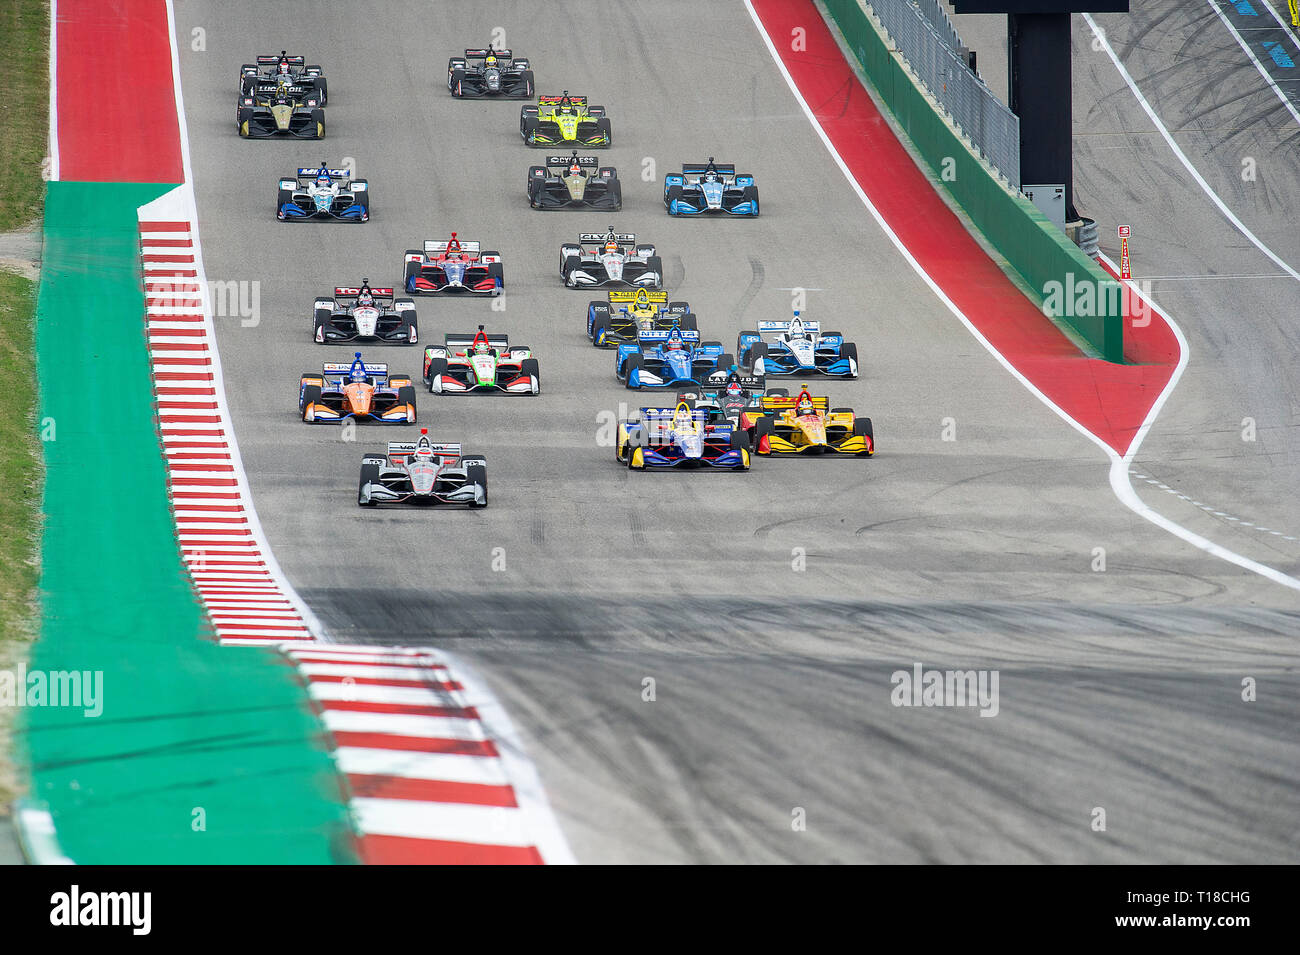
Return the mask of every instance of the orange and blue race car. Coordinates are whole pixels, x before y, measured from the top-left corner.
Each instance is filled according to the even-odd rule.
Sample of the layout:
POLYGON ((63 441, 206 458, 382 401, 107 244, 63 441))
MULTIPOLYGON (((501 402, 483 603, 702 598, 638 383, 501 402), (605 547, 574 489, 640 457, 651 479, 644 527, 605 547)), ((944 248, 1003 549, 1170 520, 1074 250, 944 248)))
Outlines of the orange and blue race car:
POLYGON ((365 362, 358 351, 351 363, 324 363, 320 373, 306 372, 300 378, 299 411, 303 421, 309 423, 335 423, 347 420, 360 421, 375 421, 387 424, 415 424, 417 416, 415 390, 410 376, 389 374, 387 363, 365 362))

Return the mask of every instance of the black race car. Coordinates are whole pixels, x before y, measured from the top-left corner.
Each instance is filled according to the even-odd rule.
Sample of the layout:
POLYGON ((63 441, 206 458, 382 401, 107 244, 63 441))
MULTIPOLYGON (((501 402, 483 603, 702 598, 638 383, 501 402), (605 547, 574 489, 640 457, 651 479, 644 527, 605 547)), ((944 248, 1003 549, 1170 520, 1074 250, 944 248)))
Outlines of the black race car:
POLYGON ((600 167, 598 158, 591 156, 578 156, 575 151, 570 157, 548 155, 545 166, 534 166, 529 169, 527 181, 527 194, 531 208, 546 210, 575 208, 608 211, 621 211, 621 187, 615 167, 600 167))
POLYGON ((240 98, 251 95, 258 86, 281 83, 313 89, 320 106, 327 105, 328 94, 327 82, 320 65, 306 65, 303 55, 289 56, 285 50, 278 55, 257 55, 255 64, 243 64, 240 71, 240 98))
POLYGON ((511 50, 495 50, 490 46, 486 49, 465 49, 463 57, 451 57, 448 62, 448 87, 453 96, 464 98, 491 96, 532 99, 534 91, 534 78, 528 59, 514 57, 511 50))

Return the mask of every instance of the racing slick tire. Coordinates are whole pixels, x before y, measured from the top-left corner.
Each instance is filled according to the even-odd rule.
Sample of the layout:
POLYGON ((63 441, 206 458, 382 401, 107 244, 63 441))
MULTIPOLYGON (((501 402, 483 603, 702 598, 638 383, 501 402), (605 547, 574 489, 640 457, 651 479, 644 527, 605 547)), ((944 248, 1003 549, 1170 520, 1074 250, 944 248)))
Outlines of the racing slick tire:
POLYGON ((566 286, 574 287, 570 285, 570 276, 580 263, 580 257, 575 255, 571 255, 566 257, 562 260, 561 269, 561 274, 566 286))
POLYGON ((406 344, 418 344, 418 326, 417 321, 414 315, 409 313, 404 313, 402 319, 401 334, 402 336, 401 343, 406 344))
POLYGON ((248 107, 241 107, 237 113, 237 127, 241 138, 250 138, 250 126, 253 110, 248 107))
MULTIPOLYGON (((840 358, 849 358, 853 359, 854 363, 858 365, 858 355, 855 343, 850 343, 846 342, 841 345, 840 354, 840 358)), ((859 374, 860 372, 860 364, 859 366, 859 374)))
POLYGON ((723 371, 728 370, 737 363, 734 355, 729 353, 725 353, 719 356, 717 364, 715 367, 715 371, 723 371))
POLYGON ((684 331, 698 331, 698 320, 695 313, 687 313, 681 315, 678 322, 679 327, 684 331))
POLYGON ((743 449, 747 451, 752 450, 752 440, 748 431, 736 429, 731 432, 731 449, 736 450, 743 449))
POLYGON ((766 390, 764 395, 775 397, 789 397, 789 392, 788 388, 782 387, 773 387, 766 390))
POLYGON ((315 420, 313 403, 321 399, 322 388, 318 385, 308 385, 303 387, 300 402, 300 413, 303 421, 311 423, 315 420))
POLYGON ((752 368, 756 359, 761 358, 766 358, 768 353, 768 343, 759 341, 752 344, 746 349, 741 358, 744 365, 752 368))
POLYGON ((604 135, 606 141, 603 147, 597 147, 602 148, 612 146, 612 129, 610 121, 607 117, 601 116, 596 122, 597 130, 604 135))
POLYGON ((673 203, 681 198, 683 191, 681 186, 677 185, 673 185, 668 188, 665 197, 665 206, 669 215, 675 216, 679 214, 673 211, 673 203))
MULTIPOLYGON (((410 284, 412 278, 418 277, 421 272, 422 266, 420 262, 406 260, 406 265, 404 281, 404 287, 408 292, 412 292, 410 284)), ((408 250, 408 254, 415 250, 408 250)))
POLYGON ((284 207, 292 202, 292 190, 284 189, 279 189, 278 193, 276 209, 276 216, 279 221, 289 221, 283 212, 284 207))
POLYGON ((613 198, 612 211, 621 211, 622 205, 621 184, 618 180, 614 180, 609 187, 609 195, 613 198))
MULTIPOLYGON (((500 294, 500 291, 504 289, 504 278, 503 263, 499 262, 493 262, 488 265, 488 276, 495 279, 498 291, 496 294, 500 294)), ((493 255, 499 255, 499 253, 486 253, 493 255)))
POLYGON ((326 339, 324 338, 323 331, 329 324, 333 314, 327 309, 320 309, 316 311, 314 318, 314 325, 313 340, 319 343, 325 343, 326 339))
POLYGON ((658 283, 654 288, 661 288, 664 283, 662 259, 658 255, 647 257, 646 271, 654 272, 658 277, 658 283))
POLYGON ((639 385, 632 384, 631 380, 633 371, 641 366, 642 356, 638 353, 634 353, 629 355, 624 363, 623 370, 623 375, 626 387, 631 390, 639 390, 639 385))
POLYGON ((376 502, 372 500, 366 500, 363 495, 364 489, 367 484, 378 483, 380 475, 380 468, 378 464, 372 463, 362 463, 358 487, 358 506, 376 507, 376 502))
POLYGON ((520 78, 524 83, 524 91, 523 98, 528 99, 532 99, 534 95, 535 85, 534 74, 532 70, 526 70, 521 73, 520 78))
POLYGON ((528 375, 532 378, 534 385, 534 389, 531 394, 536 395, 540 393, 540 373, 538 360, 535 358, 526 358, 521 363, 521 374, 528 375))
MULTIPOLYGON (((830 414, 853 414, 853 409, 841 407, 839 408, 830 408, 830 414)), ((858 421, 863 419, 854 419, 858 421)))
POLYGON ((488 502, 488 492, 487 473, 485 463, 474 463, 468 465, 466 469, 468 483, 478 483, 482 488, 484 493, 483 504, 470 502, 469 507, 478 508, 486 507, 488 502))
POLYGON ((320 140, 325 139, 325 119, 323 109, 315 108, 312 112, 312 122, 314 123, 316 132, 315 139, 320 140))
MULTIPOLYGON (((447 368, 447 358, 430 358, 428 368, 424 376, 424 380, 430 393, 435 393, 433 383, 436 378, 446 372, 447 368)), ((442 393, 440 390, 436 393, 442 393)))
MULTIPOLYGON (((874 452, 874 437, 872 421, 869 417, 860 417, 854 419, 853 432, 854 436, 864 436, 870 439, 872 443, 874 452)), ((865 453, 861 456, 871 456, 865 453)))
POLYGON ((407 424, 413 424, 417 423, 416 392, 413 385, 405 385, 398 388, 398 403, 407 405, 408 411, 408 415, 407 424))
MULTIPOLYGON (((319 92, 321 107, 328 106, 328 91, 326 78, 322 77, 316 77, 316 87, 319 92)), ((316 70, 320 67, 314 67, 316 70)))
POLYGON ((591 339, 594 347, 603 347, 602 342, 602 334, 608 333, 610 326, 610 316, 607 314, 598 314, 593 321, 592 326, 591 339))
POLYGON ((753 203, 754 212, 750 215, 758 216, 760 208, 757 186, 747 186, 743 191, 742 202, 749 201, 753 203))
POLYGON ((526 144, 532 145, 531 137, 535 135, 539 127, 539 121, 536 116, 525 116, 521 118, 521 136, 526 144))
POLYGON ((452 94, 458 98, 463 97, 463 82, 465 75, 465 70, 460 68, 450 70, 449 85, 449 89, 452 94))
POLYGON ((771 454, 770 450, 763 450, 762 439, 773 435, 775 430, 773 419, 768 416, 763 416, 758 419, 753 429, 752 441, 754 453, 761 454, 771 454))

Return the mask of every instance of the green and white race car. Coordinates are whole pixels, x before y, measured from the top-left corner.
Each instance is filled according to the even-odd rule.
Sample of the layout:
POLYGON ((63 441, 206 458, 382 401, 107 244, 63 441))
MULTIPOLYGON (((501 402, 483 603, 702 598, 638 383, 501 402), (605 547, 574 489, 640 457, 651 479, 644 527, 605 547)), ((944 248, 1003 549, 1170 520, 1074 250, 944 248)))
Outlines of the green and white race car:
POLYGON ((487 335, 481 324, 475 334, 446 334, 443 346, 430 346, 425 349, 423 378, 431 394, 453 394, 501 391, 508 394, 535 395, 540 393, 539 363, 527 346, 511 346, 506 335, 487 335))

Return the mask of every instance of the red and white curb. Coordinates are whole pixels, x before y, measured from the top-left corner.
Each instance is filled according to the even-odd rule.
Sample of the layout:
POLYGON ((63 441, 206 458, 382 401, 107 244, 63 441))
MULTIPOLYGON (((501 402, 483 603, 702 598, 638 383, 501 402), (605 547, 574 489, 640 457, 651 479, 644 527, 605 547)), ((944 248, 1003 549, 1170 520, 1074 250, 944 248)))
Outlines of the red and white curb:
POLYGON ((319 644, 283 648, 299 669, 337 746, 333 756, 351 791, 354 819, 361 834, 360 855, 367 864, 552 864, 575 861, 553 819, 536 773, 523 755, 499 705, 461 663, 453 673, 446 656, 433 649, 319 644))
POLYGON ((330 645, 322 628, 279 569, 258 522, 227 406, 192 197, 185 185, 138 210, 148 343, 161 440, 181 550, 198 594, 223 645, 275 645, 296 666, 334 744, 333 760, 347 783, 360 856, 368 864, 567 864, 575 861, 552 814, 539 779, 502 707, 468 667, 433 649, 330 645))
POLYGON ((160 215, 179 203, 170 193, 139 211, 148 346, 161 440, 182 555, 218 637, 223 644, 262 644, 314 638, 310 618, 275 566, 252 509, 225 406, 205 281, 201 281, 191 217, 160 215))

